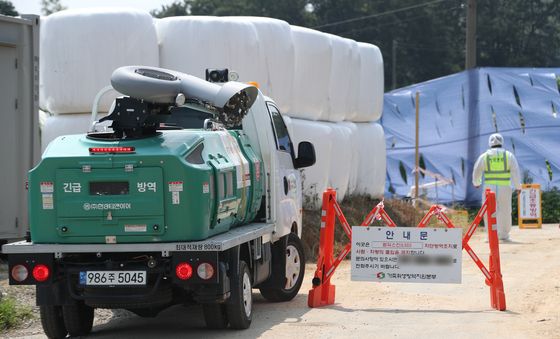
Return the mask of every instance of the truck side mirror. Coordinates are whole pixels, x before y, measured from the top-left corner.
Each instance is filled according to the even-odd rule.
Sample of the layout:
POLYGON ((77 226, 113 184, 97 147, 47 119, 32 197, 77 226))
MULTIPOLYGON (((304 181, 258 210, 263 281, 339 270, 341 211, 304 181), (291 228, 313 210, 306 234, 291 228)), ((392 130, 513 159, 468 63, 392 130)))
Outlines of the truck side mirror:
POLYGON ((305 141, 299 143, 298 148, 298 156, 295 160, 295 167, 296 169, 308 167, 314 165, 316 161, 316 157, 314 147, 312 143, 305 141))

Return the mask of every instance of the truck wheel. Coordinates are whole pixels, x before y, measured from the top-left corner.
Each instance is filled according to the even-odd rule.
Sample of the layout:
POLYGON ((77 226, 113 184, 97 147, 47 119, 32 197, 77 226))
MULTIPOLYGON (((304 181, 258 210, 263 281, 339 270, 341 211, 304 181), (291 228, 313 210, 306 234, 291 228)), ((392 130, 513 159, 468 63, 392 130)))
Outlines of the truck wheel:
MULTIPOLYGON (((296 234, 292 233, 288 235, 288 239, 286 247, 286 257, 285 274, 282 281, 277 282, 280 287, 274 288, 261 288, 260 291, 263 297, 268 300, 274 302, 282 302, 292 300, 298 293, 301 287, 305 270, 305 256, 300 238, 296 234)), ((273 275, 279 276, 283 275, 273 271, 273 275)))
POLYGON ((228 325, 229 321, 228 320, 225 304, 220 304, 215 303, 211 304, 202 304, 203 309, 203 313, 206 324, 208 328, 213 329, 225 329, 228 325))
POLYGON ((239 272, 233 272, 231 279, 231 295, 230 299, 226 305, 226 312, 232 329, 246 329, 250 326, 252 319, 252 285, 250 272, 245 261, 240 261, 239 266, 239 272))
POLYGON ((66 305, 62 306, 62 312, 65 326, 71 336, 82 336, 86 335, 90 333, 92 328, 94 316, 94 308, 87 306, 83 302, 73 305, 66 305))
POLYGON ((66 329, 63 318, 62 310, 61 306, 48 305, 40 306, 40 314, 41 322, 44 332, 47 337, 52 339, 65 338, 68 332, 66 329))

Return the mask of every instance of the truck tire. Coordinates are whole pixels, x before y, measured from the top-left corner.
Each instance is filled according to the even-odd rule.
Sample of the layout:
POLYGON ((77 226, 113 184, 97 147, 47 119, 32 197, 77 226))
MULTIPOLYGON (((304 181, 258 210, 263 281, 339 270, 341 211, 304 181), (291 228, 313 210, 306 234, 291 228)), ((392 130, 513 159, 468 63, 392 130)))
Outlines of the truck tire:
POLYGON ((224 329, 228 327, 229 321, 227 316, 226 305, 224 304, 213 303, 213 304, 202 304, 204 318, 207 326, 210 329, 224 329))
POLYGON ((226 313, 232 329, 246 329, 250 326, 252 319, 252 289, 251 274, 245 261, 240 261, 238 272, 233 272, 231 279, 231 294, 230 299, 226 305, 226 313))
POLYGON ((288 238, 286 248, 286 257, 285 274, 281 274, 280 272, 273 272, 273 276, 279 277, 279 279, 283 279, 283 281, 278 281, 277 286, 281 286, 274 288, 264 287, 260 289, 261 295, 270 302, 282 302, 292 300, 298 293, 301 287, 305 270, 305 256, 301 240, 296 234, 292 233, 287 236, 288 238))
POLYGON ((45 334, 48 338, 54 339, 65 338, 68 332, 65 326, 63 318, 62 310, 62 306, 46 305, 41 305, 40 308, 40 315, 42 327, 45 334))
POLYGON ((62 312, 65 326, 71 336, 82 336, 86 335, 90 333, 92 328, 94 316, 94 308, 86 305, 82 302, 72 305, 66 305, 62 306, 62 312))

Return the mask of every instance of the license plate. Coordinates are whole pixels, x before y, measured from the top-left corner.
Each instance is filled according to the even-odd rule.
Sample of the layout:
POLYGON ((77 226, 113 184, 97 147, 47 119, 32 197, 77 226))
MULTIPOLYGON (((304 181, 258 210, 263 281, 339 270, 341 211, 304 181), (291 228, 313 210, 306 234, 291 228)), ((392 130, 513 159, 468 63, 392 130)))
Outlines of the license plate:
POLYGON ((81 271, 79 277, 81 285, 96 286, 130 285, 146 285, 146 271, 81 271))

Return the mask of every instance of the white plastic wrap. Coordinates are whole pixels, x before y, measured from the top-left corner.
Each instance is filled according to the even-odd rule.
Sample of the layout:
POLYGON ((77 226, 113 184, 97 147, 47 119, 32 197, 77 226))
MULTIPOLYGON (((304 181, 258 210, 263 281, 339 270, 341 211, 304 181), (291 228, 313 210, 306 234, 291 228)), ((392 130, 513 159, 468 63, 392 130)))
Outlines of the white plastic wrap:
MULTIPOLYGON (((41 129, 41 151, 43 152, 51 141, 60 136, 74 134, 84 134, 90 130, 91 124, 91 114, 83 113, 78 113, 76 114, 66 114, 47 116, 44 124, 41 129)), ((98 119, 102 118, 106 114, 99 114, 98 119)), ((110 125, 111 122, 102 122, 106 125, 110 125)))
POLYGON ((296 146, 302 141, 309 141, 314 145, 316 156, 316 163, 312 166, 302 169, 303 193, 303 202, 304 208, 315 209, 320 208, 323 193, 328 185, 332 147, 331 135, 332 129, 329 124, 299 119, 291 118, 291 125, 293 130, 292 141, 296 146))
MULTIPOLYGON (((332 57, 330 82, 329 91, 329 109, 328 120, 334 122, 343 121, 352 109, 349 108, 350 96, 350 91, 357 90, 358 86, 351 87, 352 83, 357 83, 351 79, 353 73, 349 71, 359 67, 359 55, 352 50, 356 42, 352 40, 329 34, 332 45, 332 57)), ((355 104, 353 110, 357 109, 355 104)))
MULTIPOLYGON (((294 47, 290 25, 284 21, 270 18, 256 17, 227 17, 227 19, 238 20, 251 23, 255 28, 257 35, 260 48, 260 53, 264 67, 255 77, 255 81, 259 83, 261 91, 266 95, 274 99, 281 112, 288 112, 290 108, 292 93, 294 61, 294 47)), ((248 65, 252 67, 255 65, 248 65)))
POLYGON ((347 120, 358 122, 366 122, 378 120, 381 116, 383 104, 384 83, 383 62, 382 56, 378 47, 374 45, 365 43, 358 43, 358 47, 360 56, 359 96, 357 113, 349 116, 347 120))
MULTIPOLYGON (((98 91, 110 84, 110 76, 116 68, 126 65, 137 65, 158 66, 159 62, 156 32, 153 20, 149 13, 133 9, 101 8, 84 9, 63 11, 41 18, 40 57, 40 106, 43 110, 56 114, 62 113, 91 112, 92 102, 98 91)), ((100 105, 100 111, 107 111, 116 94, 105 96, 100 105)))
POLYGON ((350 155, 350 167, 348 175, 348 186, 347 190, 346 195, 352 195, 356 192, 357 188, 358 180, 358 175, 360 159, 360 147, 358 137, 357 127, 355 123, 346 121, 337 124, 345 127, 349 130, 350 134, 350 145, 347 151, 350 155))
POLYGON ((292 104, 289 111, 285 112, 292 117, 311 120, 328 120, 329 110, 329 84, 331 76, 332 50, 331 38, 326 34, 306 28, 295 26, 291 26, 292 36, 294 42, 295 60, 293 92, 292 104))
POLYGON ((382 126, 377 123, 356 123, 356 132, 358 144, 359 161, 357 187, 353 194, 362 194, 374 197, 381 197, 384 192, 386 173, 386 150, 384 132, 382 126))
POLYGON ((330 165, 328 185, 337 191, 337 200, 342 201, 347 193, 349 183, 352 157, 351 140, 352 129, 349 127, 339 123, 328 123, 328 125, 331 129, 330 139, 332 143, 330 161, 330 165))
POLYGON ((46 121, 51 115, 48 113, 41 110, 40 111, 39 109, 38 114, 39 130, 41 131, 43 130, 46 123, 46 121))
POLYGON ((244 20, 236 20, 228 18, 200 16, 185 16, 181 17, 173 17, 155 20, 160 48, 160 67, 181 71, 205 80, 205 69, 210 68, 227 68, 239 74, 239 81, 255 81, 267 83, 264 59, 261 55, 261 46, 255 27, 251 22, 244 20))

